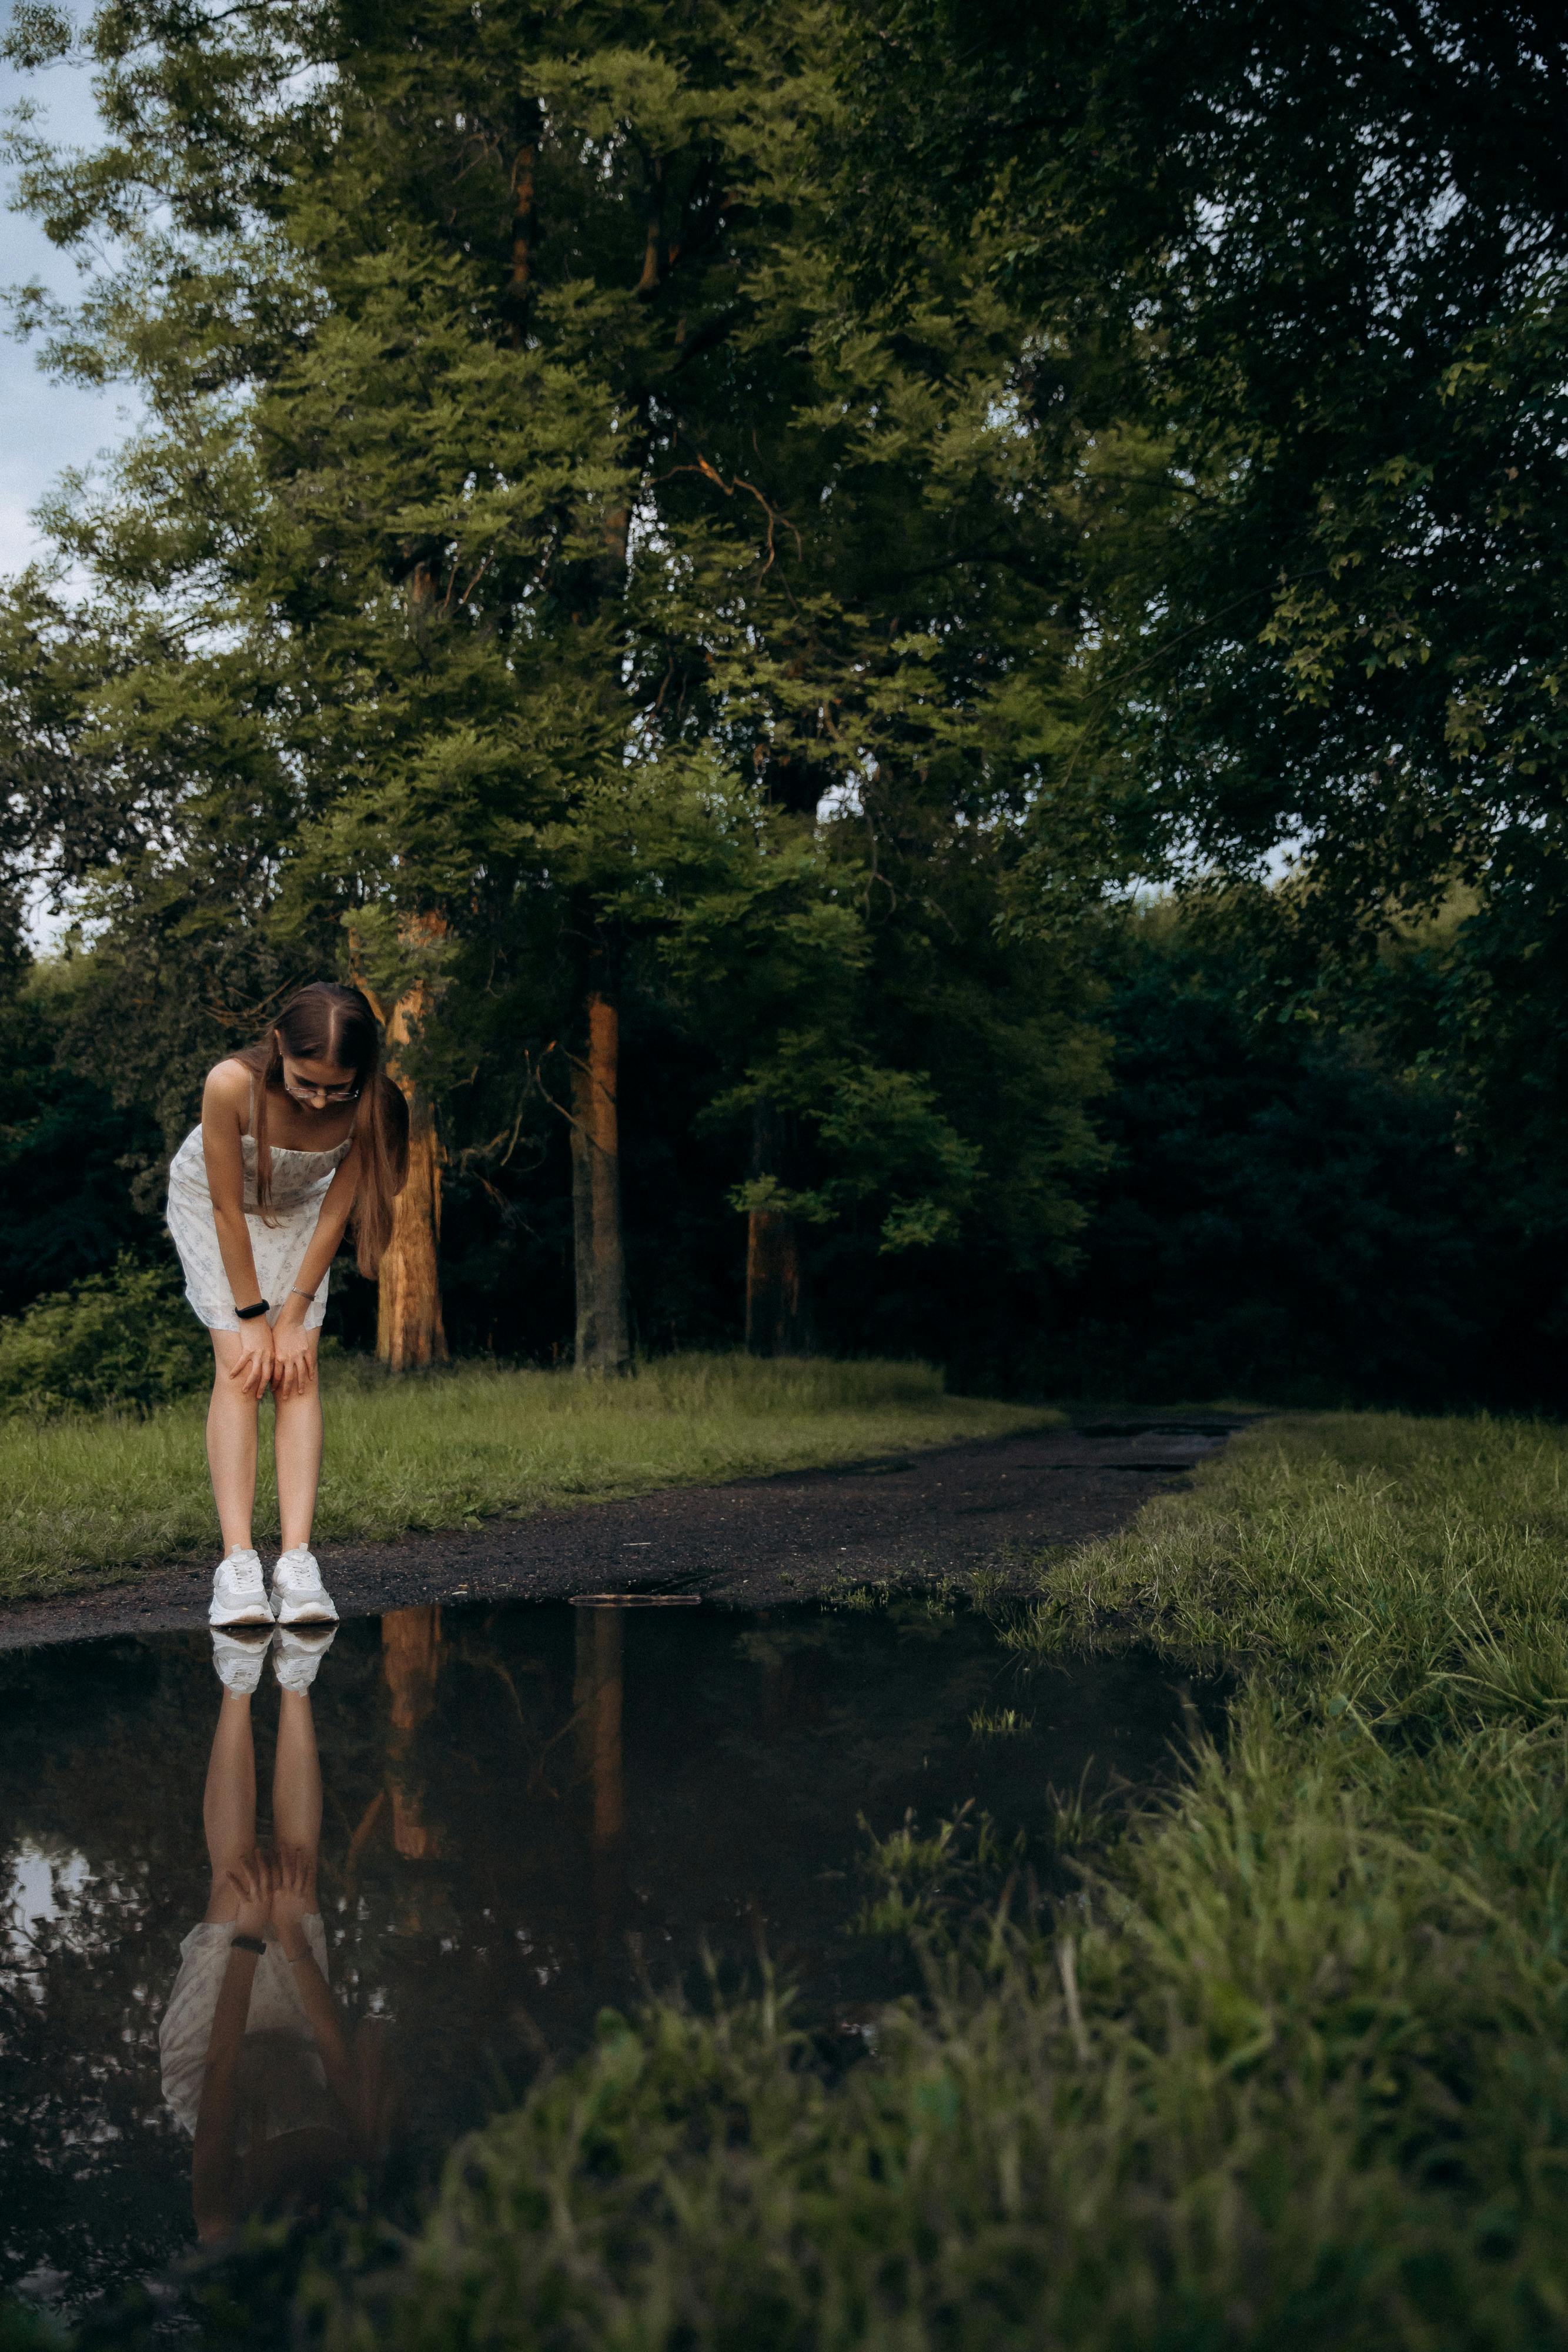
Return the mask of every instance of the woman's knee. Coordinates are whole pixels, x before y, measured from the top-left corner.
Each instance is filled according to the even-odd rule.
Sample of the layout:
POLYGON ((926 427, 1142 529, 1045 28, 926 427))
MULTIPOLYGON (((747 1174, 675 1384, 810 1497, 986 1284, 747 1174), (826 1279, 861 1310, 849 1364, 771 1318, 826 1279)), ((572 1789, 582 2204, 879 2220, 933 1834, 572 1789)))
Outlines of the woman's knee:
POLYGON ((214 1329, 209 1331, 214 1360, 213 1394, 215 1399, 255 1410, 256 1400, 236 1386, 231 1376, 240 1359, 241 1348, 240 1334, 214 1329))

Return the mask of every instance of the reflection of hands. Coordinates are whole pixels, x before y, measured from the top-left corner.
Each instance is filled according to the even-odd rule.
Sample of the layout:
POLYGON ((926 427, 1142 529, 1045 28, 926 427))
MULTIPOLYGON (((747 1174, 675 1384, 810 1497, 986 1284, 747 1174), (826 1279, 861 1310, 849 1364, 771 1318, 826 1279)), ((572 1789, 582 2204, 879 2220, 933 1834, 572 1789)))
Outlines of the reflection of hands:
POLYGON ((243 1857, 227 1874, 228 1882, 240 1895, 240 1907, 234 1924, 235 1933, 256 1937, 264 1937, 273 1895, 273 1871, 266 1857, 256 1849, 243 1857))
POLYGON ((276 1858, 270 1915, 273 1926, 287 1958, 291 1961, 300 1958, 309 1948, 302 1923, 313 1909, 312 1859, 305 1848, 280 1848, 276 1858))
POLYGON ((244 1321, 240 1334, 240 1351, 228 1374, 244 1393, 259 1401, 273 1379, 275 1347, 272 1330, 264 1316, 244 1321))

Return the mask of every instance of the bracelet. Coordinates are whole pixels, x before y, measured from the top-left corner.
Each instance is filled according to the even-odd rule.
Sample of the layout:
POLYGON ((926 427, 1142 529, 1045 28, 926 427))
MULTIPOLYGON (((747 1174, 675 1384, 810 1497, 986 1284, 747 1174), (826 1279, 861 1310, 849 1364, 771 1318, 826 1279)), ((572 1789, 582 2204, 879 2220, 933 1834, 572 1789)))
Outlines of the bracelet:
POLYGON ((245 1307, 236 1307, 235 1311, 238 1318, 244 1321, 267 1315, 269 1309, 269 1302, 264 1298, 255 1304, 245 1307))
POLYGON ((313 1301, 316 1295, 314 1291, 303 1289, 298 1286, 291 1286, 291 1295, 300 1296, 313 1301))
POLYGON ((265 1955, 266 1946, 262 1939, 246 1935, 236 1934, 230 1938, 230 1948, 246 1951, 260 1957, 265 1955))

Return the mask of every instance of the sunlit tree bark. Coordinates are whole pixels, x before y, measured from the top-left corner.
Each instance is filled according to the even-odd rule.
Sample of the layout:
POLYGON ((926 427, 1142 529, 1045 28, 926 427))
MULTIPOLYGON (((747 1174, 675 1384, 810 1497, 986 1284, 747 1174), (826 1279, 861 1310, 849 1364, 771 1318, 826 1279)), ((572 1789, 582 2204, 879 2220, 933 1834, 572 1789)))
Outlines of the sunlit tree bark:
POLYGON ((589 997, 587 1052, 573 1061, 571 1150, 576 1297, 576 1365, 580 1371, 619 1376, 630 1368, 624 1255, 622 1226, 617 1091, 619 1081, 619 1021, 616 1006, 597 992, 589 997))
MULTIPOLYGON (((389 1072, 407 1100, 410 1116, 408 1178, 395 1203, 392 1236, 379 1270, 377 1355, 389 1369, 397 1371, 447 1361, 438 1258, 441 1215, 441 1154, 432 1106, 402 1066, 402 1051, 423 1024, 427 992, 423 982, 398 999, 385 1025, 389 1072)), ((434 917, 423 919, 427 928, 439 924, 434 917)))

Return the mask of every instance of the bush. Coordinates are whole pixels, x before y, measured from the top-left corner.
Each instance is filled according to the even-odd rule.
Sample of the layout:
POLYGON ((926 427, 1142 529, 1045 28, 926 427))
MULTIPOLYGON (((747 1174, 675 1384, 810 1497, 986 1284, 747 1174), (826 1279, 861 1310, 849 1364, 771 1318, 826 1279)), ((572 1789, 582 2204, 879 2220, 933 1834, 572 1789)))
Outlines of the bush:
POLYGON ((120 1257, 112 1274, 89 1276, 66 1291, 40 1297, 16 1318, 0 1318, 0 1417, 48 1416, 68 1410, 115 1407, 145 1412, 200 1386, 210 1377, 212 1358, 206 1333, 190 1311, 174 1269, 120 1257))

